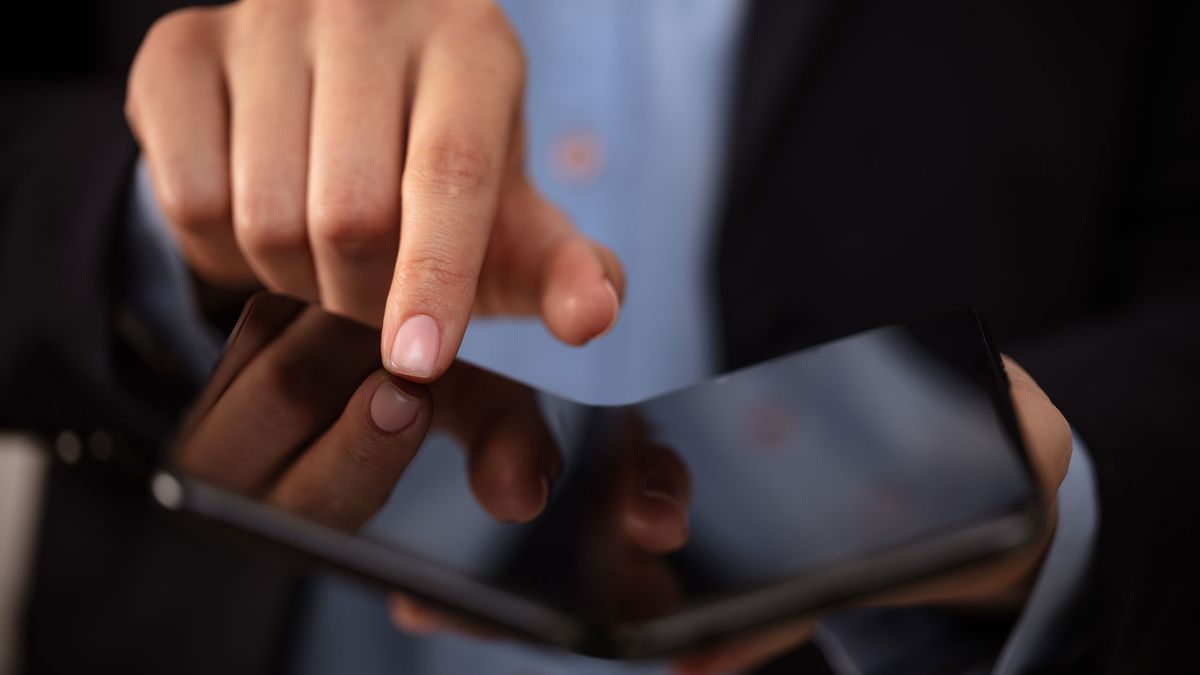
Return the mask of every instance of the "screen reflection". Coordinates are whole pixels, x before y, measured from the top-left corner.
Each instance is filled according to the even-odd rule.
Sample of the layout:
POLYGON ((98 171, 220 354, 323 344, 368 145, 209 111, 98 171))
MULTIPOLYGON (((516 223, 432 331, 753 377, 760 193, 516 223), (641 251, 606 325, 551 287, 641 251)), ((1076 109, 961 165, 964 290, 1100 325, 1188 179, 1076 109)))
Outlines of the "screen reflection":
POLYGON ((688 389, 621 407, 591 407, 558 398, 460 361, 430 389, 433 422, 420 450, 399 450, 385 462, 362 460, 349 437, 328 434, 364 381, 378 374, 378 331, 280 296, 257 295, 175 443, 175 471, 328 527, 368 538, 453 573, 509 590, 598 624, 651 620, 747 588, 779 582, 862 556, 963 528, 1012 511, 1034 498, 1006 404, 994 385, 996 363, 971 312, 954 312, 903 326, 877 329, 729 374, 688 389), (482 489, 467 460, 481 434, 507 428, 506 441, 554 466, 546 510, 528 523, 500 522, 477 498, 482 489), (363 464, 349 476, 328 468, 344 460, 363 464))

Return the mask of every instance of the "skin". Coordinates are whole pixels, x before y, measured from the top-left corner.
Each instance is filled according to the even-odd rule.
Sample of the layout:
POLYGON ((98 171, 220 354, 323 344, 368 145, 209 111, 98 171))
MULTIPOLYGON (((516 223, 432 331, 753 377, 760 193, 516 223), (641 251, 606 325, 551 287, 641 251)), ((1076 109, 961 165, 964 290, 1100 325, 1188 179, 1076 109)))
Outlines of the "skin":
POLYGON ((436 382, 426 386, 396 377, 378 367, 370 333, 310 306, 280 324, 277 317, 244 325, 237 339, 244 352, 251 354, 209 404, 196 407, 205 412, 187 423, 174 458, 186 473, 240 494, 266 500, 281 508, 348 532, 356 531, 380 510, 432 427, 457 437, 466 451, 468 477, 477 501, 492 517, 503 522, 523 522, 535 518, 545 507, 550 487, 562 471, 563 461, 530 389, 464 364, 456 364, 436 382))
POLYGON ((438 378, 452 363, 472 312, 540 316, 555 337, 579 345, 605 333, 617 320, 625 276, 611 251, 577 233, 566 217, 537 193, 523 172, 521 114, 525 66, 516 38, 502 11, 489 0, 245 0, 221 7, 184 9, 163 17, 148 31, 129 76, 126 115, 150 170, 155 190, 181 249, 196 273, 214 285, 234 288, 266 286, 382 328, 381 361, 392 373, 423 383, 438 378))
MULTIPOLYGON (((280 504, 349 527, 374 509, 434 418, 427 392, 411 384, 436 381, 451 366, 471 313, 539 316, 553 335, 570 344, 583 344, 612 328, 620 311, 625 275, 611 251, 577 233, 564 215, 539 195, 523 172, 521 110, 525 65, 514 31, 491 0, 244 0, 219 7, 180 10, 161 18, 147 34, 130 72, 126 113, 174 235, 193 270, 211 284, 231 288, 265 287, 309 300, 382 328, 378 359, 386 370, 369 373, 325 433, 367 440, 383 435, 394 452, 383 465, 386 480, 375 484, 352 470, 371 457, 340 461, 336 443, 317 444, 324 462, 294 463, 271 494, 280 504), (420 411, 402 432, 384 433, 370 421, 372 395, 382 382, 406 392, 420 411), (330 503, 343 503, 338 513, 321 512, 330 503), (303 502, 303 494, 321 494, 322 500, 303 502)), ((477 431, 471 446, 472 487, 490 514, 503 520, 528 520, 541 511, 557 459, 553 452, 530 452, 524 438, 542 433, 518 414, 515 420, 477 431)), ((876 600, 886 604, 934 603, 1012 611, 1024 601, 1049 540, 990 568, 876 600)), ((1027 374, 1008 360, 1013 397, 1042 487, 1051 500, 1066 472, 1071 446, 1067 422, 1027 374)), ((680 673, 713 673, 749 669, 808 639, 815 618, 809 618, 678 660, 680 673)), ((424 631, 456 627, 456 622, 400 598, 393 614, 401 628, 424 631)), ((649 532, 672 532, 670 521, 654 521, 655 513, 677 520, 677 511, 660 505, 631 519, 634 542, 649 532)), ((659 552, 673 545, 656 539, 649 550, 659 552)))

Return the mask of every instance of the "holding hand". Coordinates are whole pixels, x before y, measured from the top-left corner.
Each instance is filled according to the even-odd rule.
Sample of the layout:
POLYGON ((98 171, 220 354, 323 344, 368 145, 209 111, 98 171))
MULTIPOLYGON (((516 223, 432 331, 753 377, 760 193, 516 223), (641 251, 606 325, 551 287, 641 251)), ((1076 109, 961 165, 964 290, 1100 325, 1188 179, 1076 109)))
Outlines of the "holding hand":
POLYGON ((292 514, 348 532, 356 532, 382 508, 432 427, 454 435, 466 451, 470 485, 481 507, 499 521, 530 521, 544 510, 551 486, 563 468, 561 454, 543 419, 532 390, 459 362, 431 387, 406 381, 378 369, 374 346, 378 332, 286 298, 260 296, 246 314, 230 348, 177 441, 173 460, 181 472, 238 494, 262 500, 292 514))

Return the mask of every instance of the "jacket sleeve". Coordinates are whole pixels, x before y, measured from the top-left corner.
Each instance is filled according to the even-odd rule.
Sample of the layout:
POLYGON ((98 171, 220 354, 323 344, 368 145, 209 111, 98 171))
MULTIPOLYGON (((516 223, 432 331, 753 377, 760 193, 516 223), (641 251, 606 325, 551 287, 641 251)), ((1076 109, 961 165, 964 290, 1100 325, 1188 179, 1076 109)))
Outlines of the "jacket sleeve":
MULTIPOLYGON (((1087 443, 1095 460, 1100 498, 1100 530, 1091 582, 1078 618, 1082 626, 1075 648, 1088 655, 1084 673, 1170 672, 1172 666, 1194 662, 1195 607, 1200 603, 1200 566, 1194 517, 1200 469, 1200 226, 1200 40, 1200 5, 1181 2, 1168 40, 1163 43, 1159 81, 1147 97, 1139 127, 1145 130, 1142 166, 1129 168, 1138 177, 1125 231, 1112 250, 1113 286, 1127 298, 1124 310, 1013 350, 1017 358, 1046 390, 1087 443)), ((1064 659, 1079 656, 1064 648, 1064 659)))
POLYGON ((130 446, 151 444, 168 426, 181 393, 162 394, 162 380, 132 346, 138 329, 123 303, 125 211, 136 148, 123 118, 124 81, 132 55, 150 23, 175 5, 171 0, 131 0, 116 7, 98 0, 86 0, 65 10, 40 3, 17 3, 9 20, 4 22, 0 74, 0 427, 19 428, 55 434, 66 430, 85 436, 100 429, 121 429, 130 446))
POLYGON ((122 308, 123 261, 122 254, 123 219, 135 148, 122 117, 121 85, 94 81, 6 85, 0 121, 0 297, 0 425, 52 433, 67 429, 84 435, 100 428, 129 429, 132 443, 148 442, 162 433, 170 415, 138 389, 148 371, 123 336, 129 333, 129 318, 122 308))

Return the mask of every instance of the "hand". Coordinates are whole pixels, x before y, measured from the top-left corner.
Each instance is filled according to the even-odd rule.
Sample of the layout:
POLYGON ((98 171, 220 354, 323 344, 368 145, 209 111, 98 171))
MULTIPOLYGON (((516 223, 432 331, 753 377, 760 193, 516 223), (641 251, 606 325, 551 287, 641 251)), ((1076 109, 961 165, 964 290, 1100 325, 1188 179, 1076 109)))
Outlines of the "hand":
MULTIPOLYGON (((1038 543, 996 562, 877 596, 863 603, 878 606, 938 605, 992 611, 1017 611, 1027 599, 1053 534, 1055 495, 1066 474, 1072 446, 1069 426, 1059 411, 1028 374, 1015 362, 1004 356, 1005 369, 1012 384, 1011 394, 1039 486, 1048 501, 1049 526, 1038 543)), ((752 635, 678 657, 672 665, 676 673, 691 675, 746 671, 765 664, 809 640, 820 617, 800 617, 790 622, 777 625, 752 635)), ((627 588, 633 592, 639 591, 652 602, 669 601, 670 581, 665 569, 649 555, 652 551, 667 552, 686 542, 686 536, 676 544, 659 549, 641 542, 642 554, 632 559, 642 564, 622 567, 626 582, 650 582, 627 588)), ((485 637, 490 635, 450 615, 441 613, 404 598, 393 600, 393 620, 401 629, 422 632, 450 629, 485 637)), ((617 502, 616 516, 619 522, 637 523, 637 501, 617 502)), ((679 532, 669 519, 662 521, 665 512, 656 516, 662 526, 659 537, 679 532)), ((616 598, 632 597, 617 590, 616 598)), ((633 536, 628 541, 638 543, 640 538, 633 536)))
POLYGON ((432 413, 427 387, 395 378, 377 368, 373 331, 296 303, 263 307, 260 302, 238 334, 230 352, 240 363, 223 360, 210 386, 178 441, 174 461, 181 471, 234 492, 267 501, 287 511, 345 531, 355 531, 382 507, 393 487, 424 438, 432 413))
POLYGON ((537 516, 546 504, 549 488, 563 467, 561 457, 529 389, 459 363, 431 387, 408 382, 379 370, 375 354, 376 331, 297 303, 267 299, 250 312, 179 439, 174 459, 179 470, 237 493, 262 499, 284 510, 348 532, 356 531, 381 509, 432 425, 458 436, 466 450, 471 487, 483 508, 500 521, 525 521, 537 516))
POLYGON ((414 381, 430 381, 445 371, 455 356, 473 308, 476 312, 540 315, 551 332, 569 344, 581 344, 605 332, 616 322, 624 281, 620 265, 610 250, 577 234, 565 216, 537 193, 523 172, 520 111, 525 67, 519 45, 501 10, 490 0, 245 0, 225 6, 177 11, 159 20, 144 40, 130 73, 126 114, 146 158, 157 194, 185 256, 198 276, 223 287, 265 287, 320 303, 328 309, 382 328, 380 351, 386 369, 414 381))

